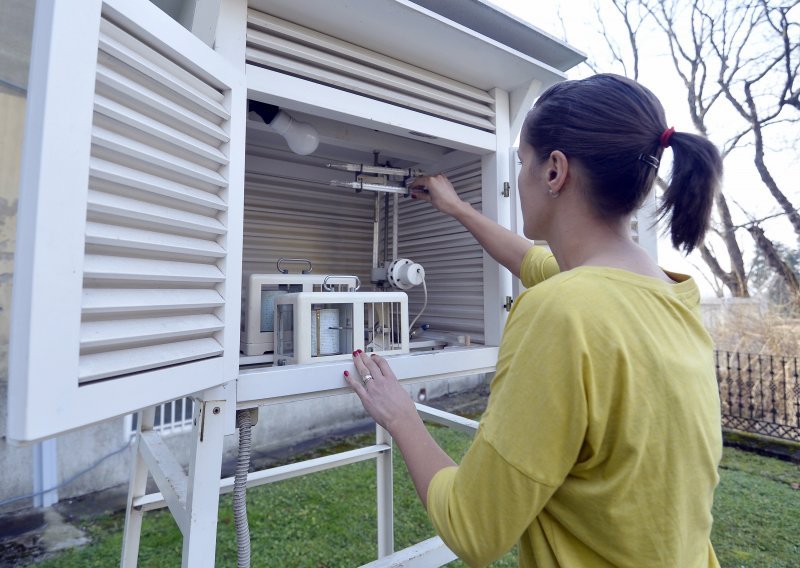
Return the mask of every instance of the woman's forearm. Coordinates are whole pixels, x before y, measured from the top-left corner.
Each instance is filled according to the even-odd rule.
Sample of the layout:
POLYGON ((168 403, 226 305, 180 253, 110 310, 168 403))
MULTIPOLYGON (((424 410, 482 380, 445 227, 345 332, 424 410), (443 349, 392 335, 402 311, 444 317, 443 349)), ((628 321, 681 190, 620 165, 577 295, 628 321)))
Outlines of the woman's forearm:
POLYGON ((429 433, 420 417, 415 420, 410 420, 400 426, 392 428, 392 436, 402 454, 418 494, 423 504, 427 509, 427 496, 430 483, 433 478, 441 469, 456 465, 454 461, 442 450, 429 433))

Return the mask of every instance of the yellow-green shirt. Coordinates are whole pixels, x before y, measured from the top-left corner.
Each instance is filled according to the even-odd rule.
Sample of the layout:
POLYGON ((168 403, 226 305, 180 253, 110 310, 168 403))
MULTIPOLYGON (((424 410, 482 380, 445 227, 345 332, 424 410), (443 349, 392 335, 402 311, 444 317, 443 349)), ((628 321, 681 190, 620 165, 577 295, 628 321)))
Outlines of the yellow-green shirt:
POLYGON ((545 250, 534 246, 522 262, 521 279, 528 288, 517 300, 506 324, 488 404, 474 441, 460 465, 438 471, 428 487, 428 514, 444 542, 470 566, 485 566, 519 542, 520 566, 583 568, 622 567, 674 568, 719 567, 710 540, 712 502, 722 446, 719 401, 710 338, 700 322, 698 287, 688 276, 669 274, 679 282, 672 284, 619 269, 583 266, 559 274, 555 259, 545 250))

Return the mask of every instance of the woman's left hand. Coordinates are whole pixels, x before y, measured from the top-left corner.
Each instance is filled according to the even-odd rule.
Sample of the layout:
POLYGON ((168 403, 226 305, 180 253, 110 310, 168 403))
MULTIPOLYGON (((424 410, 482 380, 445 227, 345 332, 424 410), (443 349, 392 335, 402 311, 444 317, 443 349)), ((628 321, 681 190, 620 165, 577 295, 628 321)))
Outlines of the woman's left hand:
POLYGON ((359 397, 365 408, 375 421, 391 433, 400 425, 420 420, 415 406, 409 395, 402 387, 386 360, 377 354, 369 355, 359 350, 354 353, 354 363, 358 376, 354 376, 345 370, 345 379, 359 397))

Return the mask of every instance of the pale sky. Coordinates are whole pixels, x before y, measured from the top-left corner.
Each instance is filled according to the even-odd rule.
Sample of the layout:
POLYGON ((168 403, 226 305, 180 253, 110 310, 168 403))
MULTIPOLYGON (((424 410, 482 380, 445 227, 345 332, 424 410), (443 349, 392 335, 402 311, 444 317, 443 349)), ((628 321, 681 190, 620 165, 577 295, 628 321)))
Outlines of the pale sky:
MULTIPOLYGON (((599 32, 593 0, 571 0, 568 4, 557 0, 490 0, 494 5, 563 40, 565 32, 569 44, 585 53, 608 53, 608 47, 599 32), (563 23, 559 17, 560 4, 563 23)), ((644 34, 644 41, 640 41, 640 81, 654 92, 662 101, 669 121, 678 130, 694 131, 688 115, 685 91, 668 57, 666 44, 659 33, 644 34)), ((749 214, 758 218, 779 212, 778 206, 763 185, 752 163, 752 152, 747 147, 730 155, 725 164, 724 188, 736 224, 747 220, 734 202, 739 203, 749 214)), ((687 259, 672 249, 666 238, 659 241, 659 262, 664 268, 693 275, 705 296, 713 296, 712 288, 694 266, 700 266, 707 275, 711 273, 697 253, 693 254, 687 259)), ((774 167, 785 191, 789 181, 797 179, 793 167, 800 157, 794 149, 775 156, 770 165, 774 167)), ((787 220, 783 217, 762 224, 767 235, 792 247, 797 247, 797 239, 787 220)), ((728 122, 721 116, 715 121, 710 120, 710 138, 722 140, 728 122)), ((752 254, 752 241, 745 231, 740 231, 738 237, 748 259, 752 254)), ((602 16, 609 26, 621 26, 619 15, 607 10, 602 16)), ((568 72, 570 79, 585 76, 591 72, 584 64, 568 72)), ((624 28, 612 28, 622 47, 627 46, 624 28)), ((800 189, 786 193, 794 205, 800 204, 800 189)), ((603 70, 621 73, 620 67, 603 70)))

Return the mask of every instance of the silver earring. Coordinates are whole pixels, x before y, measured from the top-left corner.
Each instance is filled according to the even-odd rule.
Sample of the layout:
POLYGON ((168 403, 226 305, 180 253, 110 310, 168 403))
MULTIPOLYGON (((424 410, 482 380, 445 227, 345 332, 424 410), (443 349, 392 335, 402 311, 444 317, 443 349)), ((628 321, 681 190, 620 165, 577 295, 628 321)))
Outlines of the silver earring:
POLYGON ((552 188, 548 188, 547 193, 553 198, 558 198, 560 194, 560 192, 554 192, 552 188))

